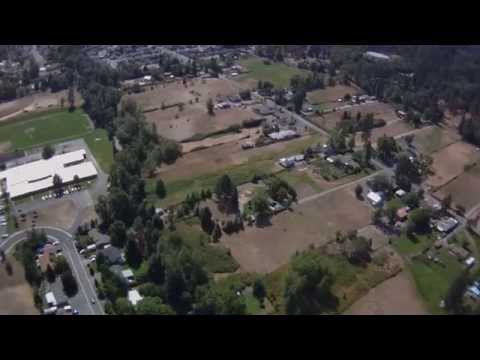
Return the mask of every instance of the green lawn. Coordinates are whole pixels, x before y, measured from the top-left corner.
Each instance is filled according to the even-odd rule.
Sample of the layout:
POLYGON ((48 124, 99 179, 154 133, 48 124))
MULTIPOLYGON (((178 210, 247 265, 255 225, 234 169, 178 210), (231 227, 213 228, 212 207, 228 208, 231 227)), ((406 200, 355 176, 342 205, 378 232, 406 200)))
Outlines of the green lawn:
POLYGON ((84 137, 84 139, 100 166, 104 172, 109 173, 111 167, 113 163, 113 146, 108 137, 107 131, 103 129, 97 129, 92 132, 84 137))
POLYGON ((392 244, 396 251, 397 250, 400 255, 404 256, 408 256, 417 254, 422 253, 422 251, 431 246, 435 239, 435 235, 431 234, 425 235, 416 235, 416 237, 413 241, 404 234, 400 235, 400 236, 392 238, 392 244))
POLYGON ((248 69, 249 73, 237 77, 240 81, 245 79, 252 78, 258 81, 268 81, 278 88, 285 88, 289 86, 291 78, 295 75, 307 76, 308 71, 289 66, 282 63, 272 63, 269 65, 264 65, 264 59, 253 57, 252 58, 241 60, 240 64, 248 69))
POLYGON ((308 185, 312 187, 315 191, 319 192, 325 190, 325 188, 311 178, 308 173, 304 172, 295 171, 291 171, 285 170, 276 175, 278 177, 284 180, 288 183, 295 188, 304 185, 308 185))
POLYGON ((445 312, 439 307, 440 302, 446 294, 452 282, 462 271, 462 267, 456 258, 448 254, 446 250, 441 250, 439 257, 445 265, 445 267, 431 261, 414 260, 408 265, 413 276, 419 293, 423 298, 429 310, 433 314, 441 314, 445 312))
POLYGON ((246 311, 248 315, 255 315, 260 314, 263 310, 261 307, 260 301, 252 295, 246 295, 245 297, 244 295, 246 307, 246 311))
POLYGON ((12 150, 19 149, 25 149, 31 147, 80 137, 92 130, 91 129, 85 114, 80 108, 71 113, 67 111, 53 111, 30 117, 23 117, 18 121, 0 125, 0 143, 7 142, 11 143, 12 150))
POLYGON ((224 174, 228 174, 234 183, 237 185, 250 181, 255 174, 270 174, 273 169, 273 165, 283 156, 301 153, 306 147, 324 141, 323 135, 315 135, 298 141, 291 141, 283 151, 266 153, 253 156, 245 163, 224 169, 220 172, 217 172, 195 176, 195 174, 188 178, 181 178, 166 183, 167 197, 164 199, 158 199, 155 194, 155 187, 156 179, 151 179, 147 180, 146 190, 149 195, 149 201, 163 207, 180 203, 185 199, 186 195, 194 191, 200 192, 203 188, 213 190, 215 184, 219 177, 224 174))

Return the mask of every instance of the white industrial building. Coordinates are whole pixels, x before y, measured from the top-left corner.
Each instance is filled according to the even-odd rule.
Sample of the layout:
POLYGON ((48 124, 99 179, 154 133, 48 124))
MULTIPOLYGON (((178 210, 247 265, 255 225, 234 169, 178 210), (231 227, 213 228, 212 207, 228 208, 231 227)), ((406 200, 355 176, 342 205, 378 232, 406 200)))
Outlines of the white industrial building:
POLYGON ((92 162, 86 160, 86 151, 82 149, 64 154, 60 154, 46 160, 42 159, 14 167, 8 169, 0 172, 0 193, 7 192, 11 199, 47 190, 53 186, 53 178, 55 174, 60 176, 65 185, 73 181, 76 175, 82 180, 97 176, 97 171, 92 162))

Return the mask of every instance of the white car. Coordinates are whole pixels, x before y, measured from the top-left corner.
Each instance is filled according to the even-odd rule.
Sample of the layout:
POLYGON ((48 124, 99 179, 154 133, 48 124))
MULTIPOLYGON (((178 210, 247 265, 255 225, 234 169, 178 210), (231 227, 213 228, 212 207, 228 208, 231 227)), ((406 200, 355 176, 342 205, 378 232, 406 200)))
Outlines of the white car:
POLYGON ((67 191, 66 189, 64 192, 65 195, 68 195, 69 193, 68 189, 67 191))
POLYGON ((61 243, 57 240, 56 240, 51 244, 54 246, 56 246, 60 244, 61 243))

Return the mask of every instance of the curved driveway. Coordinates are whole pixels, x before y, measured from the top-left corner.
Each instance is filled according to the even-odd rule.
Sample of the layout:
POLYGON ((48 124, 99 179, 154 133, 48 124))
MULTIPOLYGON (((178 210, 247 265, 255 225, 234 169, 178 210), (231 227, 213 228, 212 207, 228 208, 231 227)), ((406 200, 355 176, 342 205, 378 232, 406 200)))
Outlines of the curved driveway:
MULTIPOLYGON (((79 292, 84 299, 86 306, 89 315, 104 315, 104 311, 98 299, 92 279, 83 262, 74 244, 73 238, 71 234, 61 229, 52 227, 38 227, 37 230, 44 231, 48 238, 52 240, 58 240, 62 245, 64 253, 72 268, 73 273, 79 285, 79 292), (95 304, 91 304, 91 299, 95 299, 95 304)), ((23 230, 13 234, 6 240, 0 244, 0 249, 7 253, 18 243, 26 239, 27 231, 23 230)))

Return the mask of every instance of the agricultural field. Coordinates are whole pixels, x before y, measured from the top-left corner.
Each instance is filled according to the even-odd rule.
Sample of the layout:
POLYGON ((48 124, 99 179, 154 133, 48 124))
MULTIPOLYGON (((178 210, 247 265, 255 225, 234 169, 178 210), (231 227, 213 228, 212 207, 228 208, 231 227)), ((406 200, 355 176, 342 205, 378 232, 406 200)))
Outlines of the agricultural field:
POLYGON ((435 189, 436 189, 448 183, 463 173, 465 165, 472 164, 480 159, 480 155, 474 146, 471 145, 464 142, 457 142, 448 146, 439 151, 432 154, 433 160, 433 164, 432 168, 434 172, 434 175, 430 176, 426 183, 435 189))
POLYGON ((377 102, 373 103, 355 105, 347 109, 339 110, 322 115, 324 116, 315 115, 311 117, 312 122, 313 122, 327 131, 334 129, 341 120, 345 111, 350 112, 353 119, 356 119, 357 113, 359 112, 363 115, 369 113, 373 113, 376 119, 383 119, 387 124, 386 126, 372 130, 372 136, 375 131, 383 129, 389 126, 393 126, 397 122, 401 122, 394 110, 388 103, 377 102))
POLYGON ((241 124, 243 120, 247 120, 256 117, 255 113, 249 108, 216 109, 214 117, 207 114, 206 102, 211 98, 214 102, 218 96, 224 97, 238 94, 244 87, 234 81, 225 79, 195 79, 187 82, 187 88, 180 82, 158 85, 152 90, 148 89, 142 93, 125 96, 134 99, 144 110, 147 121, 155 125, 159 134, 168 138, 179 141, 189 139, 194 136, 207 135, 227 128, 233 125, 241 124), (168 107, 183 102, 183 108, 176 106, 168 107), (166 107, 162 111, 162 104, 166 107))
POLYGON ((480 192, 477 190, 480 189, 480 166, 476 164, 473 168, 463 173, 455 179, 439 189, 439 190, 433 194, 438 198, 442 199, 450 194, 452 197, 452 203, 454 206, 461 205, 468 211, 480 203, 480 192))
POLYGON ((364 296, 355 302, 345 313, 347 315, 425 315, 429 313, 426 310, 423 302, 417 293, 415 285, 407 272, 403 271, 393 277, 388 279, 372 289, 364 296))
POLYGON ((277 88, 285 88, 289 86, 291 78, 296 75, 304 76, 308 74, 308 71, 297 68, 281 63, 271 63, 270 65, 266 65, 263 59, 256 57, 251 57, 251 58, 240 60, 239 64, 247 69, 250 72, 241 75, 236 78, 241 84, 246 84, 251 88, 256 88, 258 81, 267 81, 273 84, 277 88))
POLYGON ((36 115, 32 114, 20 117, 18 121, 0 124, 0 144, 5 143, 10 143, 10 150, 23 149, 48 143, 52 143, 75 138, 80 137, 91 131, 90 125, 85 113, 82 110, 78 109, 73 112, 63 111, 50 111, 36 115))
POLYGON ((342 98, 347 94, 350 94, 351 96, 359 94, 360 89, 354 86, 336 85, 332 87, 327 87, 324 89, 320 89, 308 92, 306 98, 309 103, 313 105, 325 104, 326 105, 332 105, 326 107, 328 108, 333 107, 337 105, 337 99, 342 98))
POLYGON ((97 129, 85 136, 84 135, 84 140, 101 168, 105 173, 109 173, 111 167, 113 163, 113 146, 110 140, 109 140, 107 131, 103 129, 97 129))
MULTIPOLYGON (((379 138, 385 135, 392 137, 397 137, 401 136, 406 133, 413 131, 413 130, 406 122, 402 121, 397 121, 382 127, 378 128, 372 129, 371 134, 371 141, 374 148, 376 148, 376 144, 379 138)), ((356 142, 357 146, 363 144, 363 141, 361 137, 361 133, 356 133, 356 142)))
MULTIPOLYGON (((158 169, 158 176, 166 183, 167 198, 158 202, 153 193, 149 198, 161 206, 167 206, 183 201, 188 193, 208 188, 212 189, 216 181, 222 174, 227 173, 237 185, 250 181, 255 174, 266 174, 283 169, 275 163, 283 156, 299 153, 312 144, 323 143, 326 139, 321 135, 313 135, 285 142, 279 142, 267 146, 244 150, 242 150, 239 142, 233 142, 186 154, 172 165, 164 166, 158 169)), ((155 181, 151 179, 147 184, 147 191, 152 194, 155 181)))
POLYGON ((39 313, 35 307, 33 301, 33 293, 30 285, 26 282, 23 267, 13 256, 7 256, 7 261, 9 261, 12 266, 12 273, 10 276, 5 269, 5 263, 0 264, 0 315, 38 315, 39 313))
POLYGON ((360 228, 368 224, 371 218, 371 211, 369 207, 355 198, 353 187, 347 188, 329 193, 315 200, 296 206, 293 211, 285 211, 273 217, 271 226, 262 227, 248 227, 240 233, 222 237, 221 241, 230 249, 232 254, 240 264, 242 271, 253 272, 270 272, 275 270, 288 262, 291 256, 297 251, 306 249, 309 245, 314 244, 318 246, 326 244, 335 234, 337 230, 346 231, 360 228))
POLYGON ((425 128, 415 133, 413 143, 414 148, 420 152, 426 155, 430 155, 460 140, 461 138, 457 131, 454 131, 450 129, 434 126, 436 127, 431 127, 425 128))

